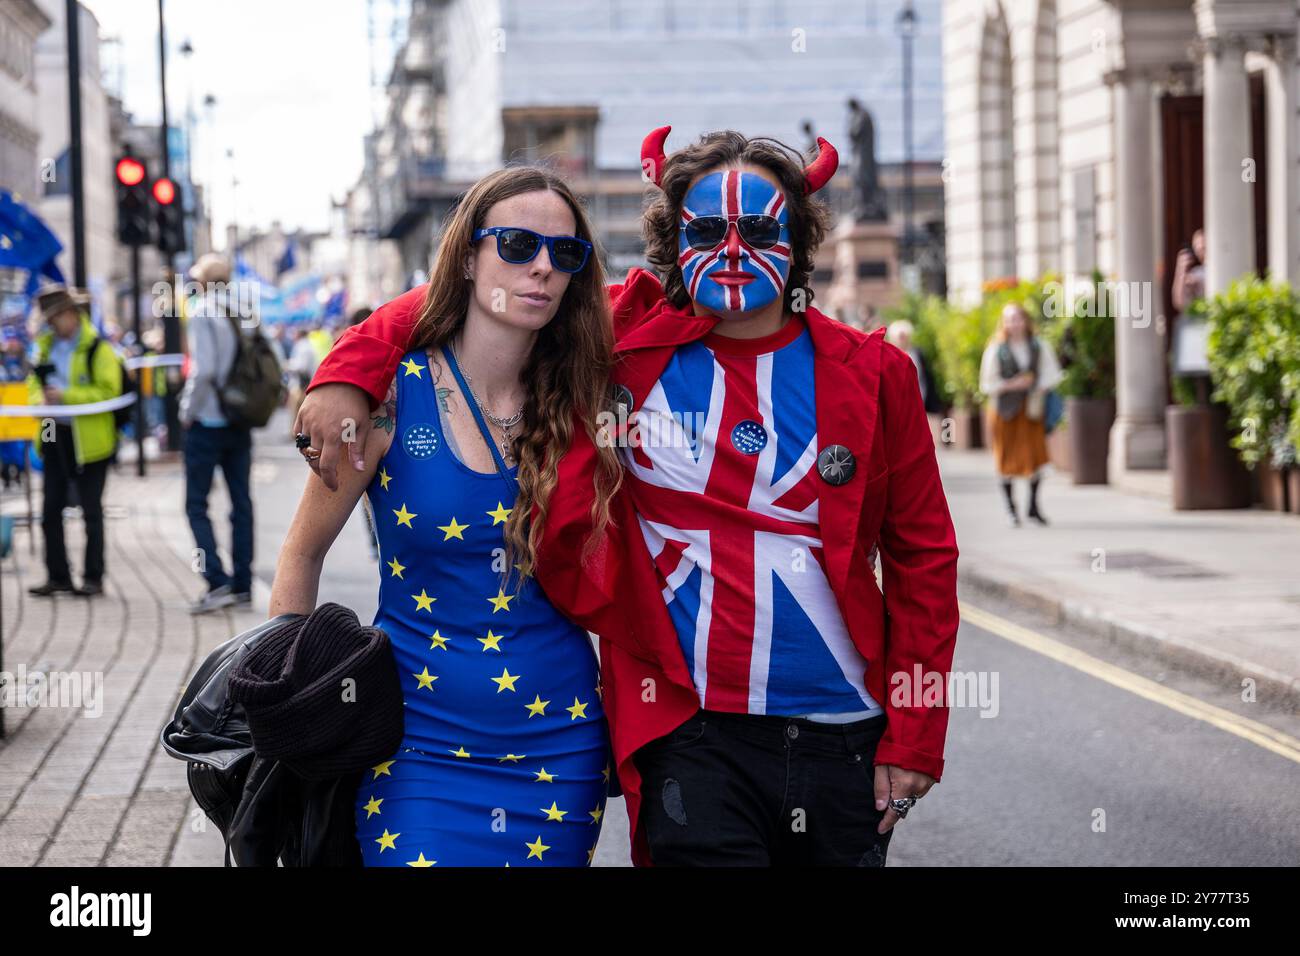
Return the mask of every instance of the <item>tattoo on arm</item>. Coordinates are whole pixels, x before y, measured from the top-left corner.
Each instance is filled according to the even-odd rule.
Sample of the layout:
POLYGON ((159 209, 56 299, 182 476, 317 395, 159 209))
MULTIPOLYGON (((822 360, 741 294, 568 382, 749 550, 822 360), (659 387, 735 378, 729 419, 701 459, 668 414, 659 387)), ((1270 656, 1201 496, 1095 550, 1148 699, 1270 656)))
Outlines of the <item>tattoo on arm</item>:
POLYGON ((431 373, 439 406, 444 413, 450 413, 451 409, 449 400, 453 390, 447 387, 440 386, 442 371, 441 364, 431 352, 428 357, 430 364, 431 373))
POLYGON ((397 392, 397 381, 395 376, 388 389, 382 408, 376 413, 372 415, 372 426, 378 428, 382 428, 391 434, 395 427, 397 392))

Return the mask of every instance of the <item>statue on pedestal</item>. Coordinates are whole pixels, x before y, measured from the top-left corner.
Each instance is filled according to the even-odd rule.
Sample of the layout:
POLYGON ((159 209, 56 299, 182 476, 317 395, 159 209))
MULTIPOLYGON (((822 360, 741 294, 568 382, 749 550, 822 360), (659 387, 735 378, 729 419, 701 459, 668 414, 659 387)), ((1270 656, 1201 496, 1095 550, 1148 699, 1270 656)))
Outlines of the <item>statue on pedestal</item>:
POLYGON ((874 123, 870 113, 857 99, 851 98, 847 101, 850 112, 849 132, 851 149, 853 156, 853 198, 851 214, 856 223, 885 222, 888 218, 888 209, 885 194, 879 183, 874 144, 874 123))

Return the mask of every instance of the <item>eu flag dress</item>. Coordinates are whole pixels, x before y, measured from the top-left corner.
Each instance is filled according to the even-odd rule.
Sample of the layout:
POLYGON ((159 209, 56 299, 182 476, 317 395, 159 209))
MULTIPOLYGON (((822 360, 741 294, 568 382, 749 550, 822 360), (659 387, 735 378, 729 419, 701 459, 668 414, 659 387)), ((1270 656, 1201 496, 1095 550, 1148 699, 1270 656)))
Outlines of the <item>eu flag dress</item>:
POLYGON ((397 752, 362 775, 355 808, 357 832, 365 866, 586 866, 594 854, 608 793, 610 766, 607 728, 601 704, 598 663, 587 633, 561 616, 532 578, 505 577, 504 525, 510 514, 510 490, 500 473, 479 473, 462 462, 448 445, 426 352, 409 351, 397 371, 394 439, 367 491, 375 518, 381 575, 375 624, 389 635, 403 691, 405 732, 397 752))

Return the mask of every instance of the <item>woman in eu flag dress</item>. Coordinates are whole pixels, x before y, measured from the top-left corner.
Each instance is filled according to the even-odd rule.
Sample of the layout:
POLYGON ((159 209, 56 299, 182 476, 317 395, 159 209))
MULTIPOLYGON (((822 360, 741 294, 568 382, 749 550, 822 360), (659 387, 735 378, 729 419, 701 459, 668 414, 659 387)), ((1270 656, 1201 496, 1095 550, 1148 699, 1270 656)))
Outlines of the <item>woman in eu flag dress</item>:
MULTIPOLYGON (((558 613, 531 576, 541 520, 556 483, 556 449, 567 449, 577 420, 593 424, 606 398, 613 342, 604 276, 586 216, 566 184, 546 169, 511 167, 489 175, 471 188, 448 217, 428 288, 407 293, 416 323, 410 346, 366 440, 364 470, 345 469, 335 492, 312 473, 279 558, 270 613, 313 611, 323 559, 363 492, 373 508, 380 559, 379 609, 374 623, 390 637, 405 696, 405 734, 398 751, 366 773, 356 797, 357 834, 366 866, 588 866, 595 851, 611 775, 597 661, 587 634, 558 613)), ((589 491, 600 520, 605 520, 620 474, 613 448, 605 447, 589 491)))

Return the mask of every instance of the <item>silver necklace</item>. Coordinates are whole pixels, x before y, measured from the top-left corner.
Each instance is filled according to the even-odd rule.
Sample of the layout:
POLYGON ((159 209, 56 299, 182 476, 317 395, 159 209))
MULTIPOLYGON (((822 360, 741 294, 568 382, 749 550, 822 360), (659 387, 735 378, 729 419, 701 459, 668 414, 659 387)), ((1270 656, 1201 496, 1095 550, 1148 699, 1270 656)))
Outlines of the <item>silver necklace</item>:
POLYGON ((478 397, 472 386, 472 378, 470 374, 460 361, 454 344, 450 344, 452 354, 464 376, 472 398, 484 416, 501 429, 504 436, 500 444, 503 458, 507 461, 513 461, 512 446, 514 437, 513 430, 522 420, 523 414, 523 405, 521 404, 514 414, 506 418, 500 418, 494 415, 478 397))

